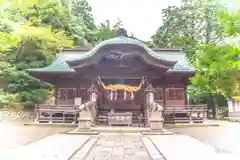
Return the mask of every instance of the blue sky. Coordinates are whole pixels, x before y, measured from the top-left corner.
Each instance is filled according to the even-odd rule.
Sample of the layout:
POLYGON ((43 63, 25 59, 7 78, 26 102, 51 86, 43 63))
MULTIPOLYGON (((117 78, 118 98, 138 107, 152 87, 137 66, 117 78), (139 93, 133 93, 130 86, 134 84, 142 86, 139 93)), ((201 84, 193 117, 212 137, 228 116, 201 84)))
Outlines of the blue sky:
MULTIPOLYGON (((123 27, 126 28, 130 32, 134 33, 134 35, 143 40, 149 40, 150 38, 155 32, 162 22, 162 17, 161 15, 162 9, 166 8, 172 5, 179 5, 182 0, 87 0, 91 6, 93 10, 93 15, 97 24, 105 20, 109 20, 112 24, 116 23, 120 18, 123 23, 123 27)), ((236 0, 227 0, 230 8, 233 8, 237 5, 231 1, 238 1, 236 0)))

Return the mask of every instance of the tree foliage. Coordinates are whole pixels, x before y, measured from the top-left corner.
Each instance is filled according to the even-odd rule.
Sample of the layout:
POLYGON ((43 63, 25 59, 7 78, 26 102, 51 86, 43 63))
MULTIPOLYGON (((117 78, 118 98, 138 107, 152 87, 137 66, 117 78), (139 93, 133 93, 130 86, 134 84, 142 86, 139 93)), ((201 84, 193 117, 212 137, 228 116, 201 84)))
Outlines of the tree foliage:
POLYGON ((30 68, 42 67, 52 62, 52 60, 62 47, 73 47, 74 42, 71 36, 67 36, 67 31, 57 27, 57 23, 53 24, 54 19, 47 21, 50 12, 53 12, 53 15, 60 16, 61 8, 56 7, 57 1, 40 1, 24 1, 24 3, 19 4, 14 1, 11 4, 7 3, 8 7, 1 13, 2 19, 0 20, 2 28, 1 34, 5 36, 0 37, 1 46, 5 46, 1 48, 2 53, 0 56, 0 68, 1 82, 3 89, 1 100, 5 104, 20 103, 24 105, 31 105, 42 102, 48 97, 49 85, 41 82, 30 76, 26 73, 25 69, 30 68), (17 14, 15 14, 17 10, 17 14))
POLYGON ((25 70, 29 68, 36 68, 43 67, 50 64, 62 48, 83 47, 90 47, 95 45, 101 41, 114 37, 121 22, 111 26, 109 21, 104 22, 99 26, 95 25, 90 6, 86 0, 74 0, 70 1, 64 0, 24 0, 20 1, 16 0, 8 1, 4 0, 0 0, 1 9, 0 14, 0 86, 2 89, 0 92, 0 103, 6 106, 15 106, 17 105, 32 106, 37 103, 43 103, 52 93, 52 86, 42 82, 30 76, 25 70))
POLYGON ((238 94, 239 94, 240 88, 239 89, 240 79, 239 72, 240 64, 239 60, 234 59, 233 56, 240 53, 240 48, 236 48, 230 45, 218 46, 211 44, 206 44, 201 51, 202 52, 198 62, 195 66, 197 73, 191 80, 193 84, 194 84, 204 91, 206 91, 209 93, 221 94, 227 98, 231 98, 231 96, 238 94))
POLYGON ((170 47, 179 48, 186 52, 189 58, 192 58, 192 56, 195 56, 195 52, 198 48, 198 45, 202 43, 216 43, 221 39, 222 35, 221 33, 222 27, 218 21, 217 13, 218 13, 220 9, 220 5, 213 0, 184 0, 180 6, 171 6, 163 10, 162 14, 163 18, 163 25, 160 26, 155 34, 152 38, 154 43, 156 47, 170 47))
POLYGON ((206 98, 212 102, 213 115, 216 113, 217 104, 216 97, 222 97, 218 95, 224 96, 225 98, 229 98, 234 95, 239 94, 239 60, 233 57, 239 56, 239 28, 240 12, 230 13, 223 7, 224 5, 221 1, 211 0, 182 0, 181 6, 171 6, 163 10, 162 14, 163 16, 163 24, 158 29, 154 36, 152 37, 154 45, 158 47, 170 47, 179 48, 183 50, 191 61, 192 65, 194 65, 196 69, 196 75, 191 79, 192 85, 189 89, 189 93, 191 97, 195 102, 199 102, 206 98))

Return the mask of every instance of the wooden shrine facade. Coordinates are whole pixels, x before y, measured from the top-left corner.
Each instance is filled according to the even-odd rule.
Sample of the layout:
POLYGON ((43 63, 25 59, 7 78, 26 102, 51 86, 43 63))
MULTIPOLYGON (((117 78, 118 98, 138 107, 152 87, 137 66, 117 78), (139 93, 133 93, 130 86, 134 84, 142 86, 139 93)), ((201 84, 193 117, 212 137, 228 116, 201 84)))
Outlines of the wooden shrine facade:
MULTIPOLYGON (((80 81, 65 81, 61 82, 57 85, 56 86, 56 104, 74 104, 74 99, 77 97, 81 97, 82 101, 85 102, 90 100, 90 95, 88 91, 91 85, 92 79, 82 79, 83 82, 83 80, 87 83, 77 83, 80 81), (66 82, 70 82, 67 85, 66 82)), ((187 105, 188 103, 186 89, 186 85, 182 84, 178 84, 172 85, 166 83, 168 82, 166 82, 161 86, 162 85, 152 83, 156 91, 155 94, 155 100, 160 104, 165 106, 170 105, 187 105)), ((128 100, 130 104, 131 103, 135 103, 137 105, 141 105, 141 103, 143 103, 142 97, 143 98, 144 91, 143 89, 142 93, 137 93, 137 95, 133 95, 129 92, 126 99, 124 99, 124 91, 118 91, 117 94, 116 99, 115 97, 111 99, 111 91, 106 91, 102 90, 99 96, 100 96, 99 100, 102 104, 106 103, 106 104, 110 102, 108 101, 128 100), (134 102, 131 100, 134 99, 134 102), (130 98, 133 97, 134 96, 134 98, 130 98)), ((158 81, 156 79, 152 80, 151 79, 147 81, 151 81, 156 82, 158 81)), ((161 81, 159 78, 159 83, 161 83, 161 81)), ((139 82, 139 79, 135 80, 139 82)))
POLYGON ((92 49, 66 49, 61 52, 52 64, 46 67, 28 70, 31 75, 54 85, 56 89, 55 102, 56 105, 72 105, 76 104, 76 99, 81 99, 81 104, 91 100, 90 90, 94 88, 97 94, 96 101, 99 115, 102 112, 109 112, 112 110, 129 112, 133 111, 144 116, 144 105, 147 99, 145 92, 150 84, 154 90, 154 100, 159 104, 165 107, 172 106, 184 106, 188 105, 187 93, 186 89, 189 82, 189 78, 194 75, 195 71, 193 67, 189 63, 184 53, 177 49, 150 49, 139 41, 125 36, 120 36, 102 42, 92 49))

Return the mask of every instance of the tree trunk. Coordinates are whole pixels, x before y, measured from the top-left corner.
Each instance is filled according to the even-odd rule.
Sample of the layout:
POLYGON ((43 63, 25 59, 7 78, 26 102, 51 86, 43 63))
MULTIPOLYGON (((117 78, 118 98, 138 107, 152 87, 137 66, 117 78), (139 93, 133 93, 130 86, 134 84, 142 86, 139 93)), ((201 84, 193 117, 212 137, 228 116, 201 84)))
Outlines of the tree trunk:
POLYGON ((216 119, 218 104, 216 95, 211 94, 211 97, 210 95, 212 102, 212 115, 213 119, 216 119))
POLYGON ((23 41, 25 42, 22 42, 18 48, 16 57, 16 61, 18 61, 23 51, 25 46, 27 43, 27 41, 23 41))

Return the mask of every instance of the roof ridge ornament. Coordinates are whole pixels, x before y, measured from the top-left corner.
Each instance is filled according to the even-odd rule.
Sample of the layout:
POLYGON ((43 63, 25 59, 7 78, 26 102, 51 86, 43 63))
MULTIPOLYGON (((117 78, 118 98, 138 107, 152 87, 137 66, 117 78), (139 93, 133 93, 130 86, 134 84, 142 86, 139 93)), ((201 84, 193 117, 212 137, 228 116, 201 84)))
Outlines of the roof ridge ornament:
POLYGON ((128 37, 127 32, 127 30, 123 28, 119 28, 117 32, 117 37, 121 36, 128 37))

